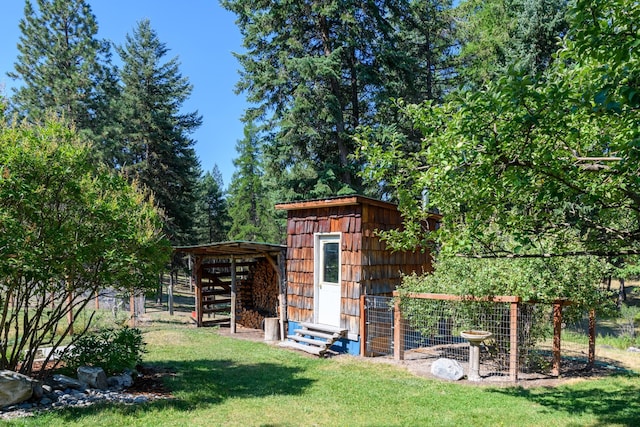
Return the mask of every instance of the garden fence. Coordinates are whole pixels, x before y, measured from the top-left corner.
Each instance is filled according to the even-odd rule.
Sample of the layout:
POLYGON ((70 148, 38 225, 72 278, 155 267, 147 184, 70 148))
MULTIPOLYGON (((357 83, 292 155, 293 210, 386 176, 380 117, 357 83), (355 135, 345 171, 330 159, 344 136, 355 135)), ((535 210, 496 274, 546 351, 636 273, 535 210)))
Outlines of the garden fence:
POLYGON ((398 360, 450 358, 466 364, 469 357, 469 342, 459 335, 463 330, 483 330, 491 332, 492 336, 483 342, 480 354, 480 375, 484 377, 504 377, 514 381, 527 376, 544 374, 559 375, 562 369, 574 369, 592 366, 595 355, 594 351, 595 320, 591 311, 588 330, 582 331, 592 338, 583 344, 567 343, 561 344, 562 308, 570 304, 566 301, 557 301, 552 304, 522 302, 520 298, 511 296, 484 298, 464 297, 440 294, 407 294, 401 305, 398 298, 383 296, 363 296, 361 303, 363 311, 361 329, 364 338, 360 353, 364 356, 393 356, 398 360))

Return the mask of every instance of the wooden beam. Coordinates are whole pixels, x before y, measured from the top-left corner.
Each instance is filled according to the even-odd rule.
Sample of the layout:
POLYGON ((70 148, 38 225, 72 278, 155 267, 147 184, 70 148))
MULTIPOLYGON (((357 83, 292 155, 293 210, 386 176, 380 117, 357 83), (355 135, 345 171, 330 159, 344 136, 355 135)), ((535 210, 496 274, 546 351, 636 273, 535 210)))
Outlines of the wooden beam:
POLYGON ((237 292, 236 269, 236 265, 235 258, 233 255, 231 258, 231 306, 230 313, 231 317, 230 322, 230 333, 235 334, 236 332, 236 310, 237 292))
POLYGON ((508 303, 521 302, 521 297, 513 296, 489 296, 485 297, 465 296, 431 293, 406 293, 401 295, 398 291, 394 291, 392 296, 396 297, 401 296, 410 298, 435 300, 458 301, 470 301, 493 302, 506 302, 508 303))
POLYGON ((517 381, 519 368, 518 363, 519 360, 518 355, 518 316, 519 302, 512 302, 510 305, 510 355, 509 376, 512 381, 517 381))
POLYGON ((285 324, 287 321, 287 298, 286 294, 287 290, 287 281, 285 268, 286 258, 286 251, 282 250, 278 255, 278 262, 279 268, 277 269, 279 288, 279 295, 280 317, 279 315, 280 337, 281 341, 284 341, 286 336, 285 329, 285 324))
POLYGON ((195 274, 195 300, 196 320, 196 324, 199 328, 203 326, 202 299, 202 256, 195 256, 195 260, 193 270, 195 274))
POLYGON ((400 307, 400 300, 396 298, 394 309, 394 340, 393 344, 394 348, 394 359, 397 361, 404 360, 404 331, 401 312, 400 307))

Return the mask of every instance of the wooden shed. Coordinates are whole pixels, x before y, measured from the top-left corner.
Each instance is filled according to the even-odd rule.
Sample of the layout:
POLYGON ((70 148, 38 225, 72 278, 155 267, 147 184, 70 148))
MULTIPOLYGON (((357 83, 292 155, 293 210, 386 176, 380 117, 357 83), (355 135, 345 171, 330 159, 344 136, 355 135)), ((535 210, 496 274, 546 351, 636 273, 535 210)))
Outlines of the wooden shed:
MULTIPOLYGON (((431 271, 431 255, 427 252, 415 251, 411 252, 391 251, 376 233, 380 230, 398 229, 402 227, 402 218, 397 205, 363 196, 348 196, 317 200, 277 204, 276 209, 287 211, 287 250, 286 257, 287 315, 290 334, 303 325, 326 325, 340 331, 345 338, 340 341, 341 350, 358 355, 360 350, 360 295, 390 295, 400 283, 403 274, 431 271)), ((434 218, 426 225, 433 228, 437 225, 434 218)))

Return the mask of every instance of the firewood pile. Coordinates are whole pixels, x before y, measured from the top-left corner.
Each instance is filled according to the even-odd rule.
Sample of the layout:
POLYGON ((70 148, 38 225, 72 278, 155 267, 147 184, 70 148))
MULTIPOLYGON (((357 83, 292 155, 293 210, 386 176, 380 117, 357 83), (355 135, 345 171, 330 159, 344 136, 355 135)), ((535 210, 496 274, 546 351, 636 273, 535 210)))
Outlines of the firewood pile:
POLYGON ((269 262, 265 259, 261 259, 250 269, 249 279, 252 284, 252 304, 254 309, 269 316, 273 316, 277 312, 278 298, 278 285, 277 276, 269 262))
POLYGON ((238 323, 247 328, 257 329, 261 329, 263 324, 264 317, 259 312, 250 309, 242 308, 239 314, 238 323))

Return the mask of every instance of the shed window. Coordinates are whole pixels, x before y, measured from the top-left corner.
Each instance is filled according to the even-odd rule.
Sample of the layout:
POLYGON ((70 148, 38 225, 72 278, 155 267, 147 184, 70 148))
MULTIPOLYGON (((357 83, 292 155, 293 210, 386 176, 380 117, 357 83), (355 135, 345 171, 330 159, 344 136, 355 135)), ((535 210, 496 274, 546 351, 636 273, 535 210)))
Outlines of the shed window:
POLYGON ((339 246, 337 242, 324 242, 323 246, 323 277, 321 281, 331 283, 339 283, 339 246))

